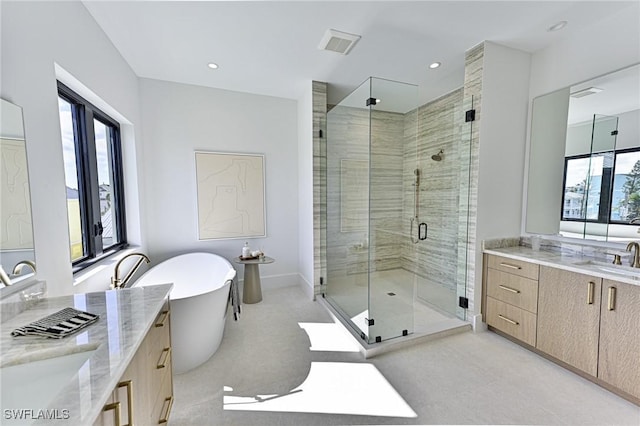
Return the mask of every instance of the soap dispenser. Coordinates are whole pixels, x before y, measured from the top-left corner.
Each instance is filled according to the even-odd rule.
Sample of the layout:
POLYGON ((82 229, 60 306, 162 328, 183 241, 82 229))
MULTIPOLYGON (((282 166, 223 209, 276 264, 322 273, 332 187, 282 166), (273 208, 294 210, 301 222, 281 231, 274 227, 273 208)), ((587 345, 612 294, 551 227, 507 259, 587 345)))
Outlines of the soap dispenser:
POLYGON ((242 249, 242 256, 243 258, 247 258, 251 256, 251 251, 248 242, 245 242, 245 244, 242 249))

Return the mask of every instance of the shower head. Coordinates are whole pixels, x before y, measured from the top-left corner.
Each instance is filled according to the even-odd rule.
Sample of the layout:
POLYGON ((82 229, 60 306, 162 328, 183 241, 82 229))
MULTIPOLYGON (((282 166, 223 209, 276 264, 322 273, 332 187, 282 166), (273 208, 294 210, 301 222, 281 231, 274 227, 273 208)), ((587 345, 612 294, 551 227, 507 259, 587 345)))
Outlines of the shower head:
POLYGON ((444 150, 442 149, 440 149, 438 153, 434 155, 431 156, 432 160, 437 161, 441 161, 443 158, 444 150))

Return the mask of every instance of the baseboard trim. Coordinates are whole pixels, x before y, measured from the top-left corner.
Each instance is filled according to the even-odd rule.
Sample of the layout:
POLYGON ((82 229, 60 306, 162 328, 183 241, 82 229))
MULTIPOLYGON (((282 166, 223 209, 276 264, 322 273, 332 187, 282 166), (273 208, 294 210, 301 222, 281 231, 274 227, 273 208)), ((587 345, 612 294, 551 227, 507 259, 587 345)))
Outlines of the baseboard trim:
POLYGON ((472 328, 474 332, 483 332, 488 331, 488 327, 486 323, 484 321, 483 323, 482 314, 476 314, 474 315, 469 315, 469 321, 472 325, 472 328))
POLYGON ((309 299, 310 300, 315 300, 314 289, 314 288, 313 284, 306 280, 306 279, 302 274, 298 273, 298 284, 305 294, 309 299))

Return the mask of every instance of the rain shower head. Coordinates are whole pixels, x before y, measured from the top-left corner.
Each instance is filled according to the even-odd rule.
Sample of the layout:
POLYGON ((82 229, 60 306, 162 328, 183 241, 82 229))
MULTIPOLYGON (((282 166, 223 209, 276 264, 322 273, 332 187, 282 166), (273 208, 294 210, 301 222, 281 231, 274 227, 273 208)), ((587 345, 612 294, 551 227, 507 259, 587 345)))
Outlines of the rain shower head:
POLYGON ((439 149, 441 150, 436 154, 431 156, 432 160, 440 162, 443 158, 444 151, 443 149, 439 149))

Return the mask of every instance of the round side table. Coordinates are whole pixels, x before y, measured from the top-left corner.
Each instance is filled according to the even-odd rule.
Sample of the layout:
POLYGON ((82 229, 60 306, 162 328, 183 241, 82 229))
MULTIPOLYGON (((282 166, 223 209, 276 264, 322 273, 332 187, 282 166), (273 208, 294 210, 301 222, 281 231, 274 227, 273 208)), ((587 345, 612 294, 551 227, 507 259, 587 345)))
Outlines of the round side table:
POLYGON ((244 270, 243 297, 243 303, 248 304, 253 304, 262 301, 261 284, 260 280, 259 265, 262 264, 269 264, 275 262, 275 259, 265 256, 261 258, 255 259, 242 259, 239 257, 234 258, 233 261, 239 264, 244 264, 244 270))

